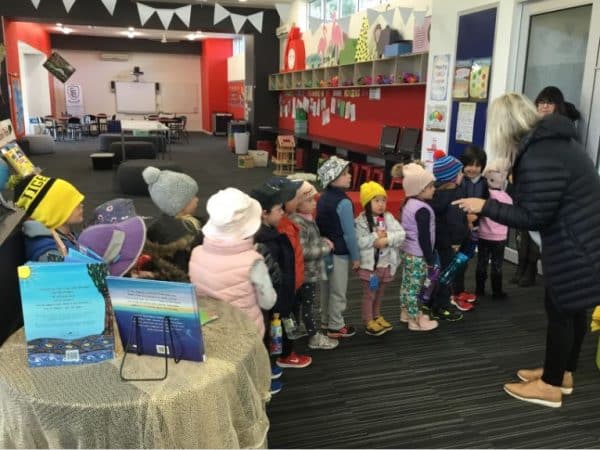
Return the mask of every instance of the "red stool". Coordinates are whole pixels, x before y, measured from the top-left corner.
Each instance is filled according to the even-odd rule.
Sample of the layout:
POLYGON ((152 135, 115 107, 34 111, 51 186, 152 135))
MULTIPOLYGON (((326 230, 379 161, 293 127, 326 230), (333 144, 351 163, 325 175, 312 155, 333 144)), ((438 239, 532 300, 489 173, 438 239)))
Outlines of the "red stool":
POLYGON ((382 167, 373 167, 371 175, 371 181, 375 181, 383 186, 384 182, 384 170, 386 170, 382 167))
POLYGON ((365 182, 370 181, 372 177, 372 173, 374 168, 372 165, 368 164, 360 164, 359 167, 357 179, 357 187, 359 188, 362 183, 365 182))
POLYGON ((389 189, 391 190, 398 189, 402 189, 402 180, 404 180, 400 177, 392 177, 390 183, 389 189))
POLYGON ((350 168, 352 177, 351 186, 351 190, 356 192, 358 184, 359 174, 359 173, 361 165, 360 163, 351 163, 350 168))
POLYGON ((303 167, 303 152, 304 148, 299 147, 295 149, 295 168, 298 169, 302 169, 303 167))

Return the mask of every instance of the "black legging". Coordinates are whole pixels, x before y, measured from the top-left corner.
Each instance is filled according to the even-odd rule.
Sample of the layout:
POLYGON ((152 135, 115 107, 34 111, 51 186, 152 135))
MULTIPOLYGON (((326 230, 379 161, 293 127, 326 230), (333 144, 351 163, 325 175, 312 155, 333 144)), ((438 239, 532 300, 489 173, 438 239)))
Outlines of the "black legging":
POLYGON ((558 311, 554 303, 548 290, 546 290, 545 299, 545 305, 548 321, 546 343, 546 351, 544 367, 544 372, 542 378, 543 382, 556 386, 561 386, 563 381, 563 376, 565 371, 575 372, 584 337, 588 326, 586 312, 585 310, 574 312, 562 312, 558 311))

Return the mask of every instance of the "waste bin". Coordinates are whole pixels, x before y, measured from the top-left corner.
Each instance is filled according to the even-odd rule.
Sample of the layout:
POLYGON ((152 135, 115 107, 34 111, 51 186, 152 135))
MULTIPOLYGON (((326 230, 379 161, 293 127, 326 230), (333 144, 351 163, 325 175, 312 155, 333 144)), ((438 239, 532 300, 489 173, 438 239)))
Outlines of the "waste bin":
POLYGON ((233 120, 228 123, 228 145, 231 151, 234 151, 235 147, 234 134, 237 133, 243 133, 247 131, 247 121, 233 120))
POLYGON ((248 152, 250 132, 241 132, 243 133, 235 132, 234 135, 235 150, 235 154, 247 154, 248 152))

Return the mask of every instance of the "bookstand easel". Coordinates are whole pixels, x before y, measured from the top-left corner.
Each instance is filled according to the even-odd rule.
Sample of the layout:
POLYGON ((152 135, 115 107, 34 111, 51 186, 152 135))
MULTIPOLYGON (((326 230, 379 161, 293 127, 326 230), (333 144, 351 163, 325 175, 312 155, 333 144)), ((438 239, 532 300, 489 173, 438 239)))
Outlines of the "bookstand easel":
POLYGON ((181 358, 177 356, 174 343, 173 331, 171 326, 171 322, 168 316, 163 317, 163 341, 165 368, 163 376, 155 378, 128 378, 123 375, 123 370, 126 358, 128 353, 137 353, 139 356, 143 354, 141 335, 139 324, 140 316, 134 315, 131 320, 132 321, 127 342, 126 342, 124 355, 120 367, 120 376, 122 381, 161 381, 166 379, 168 375, 168 367, 169 353, 172 353, 175 364, 179 363, 181 358), (168 346, 167 329, 170 340, 170 347, 168 346))

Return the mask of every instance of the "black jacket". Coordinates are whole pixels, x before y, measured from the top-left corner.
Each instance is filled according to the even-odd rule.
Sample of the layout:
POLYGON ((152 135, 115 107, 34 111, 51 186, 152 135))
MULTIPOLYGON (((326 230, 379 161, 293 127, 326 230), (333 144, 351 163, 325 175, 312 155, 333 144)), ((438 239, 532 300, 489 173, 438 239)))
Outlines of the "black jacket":
POLYGON ((482 214, 500 223, 520 229, 540 231, 542 243, 542 262, 546 285, 558 308, 569 311, 576 311, 600 304, 600 179, 592 162, 575 139, 575 129, 570 119, 553 114, 542 119, 531 132, 522 139, 517 157, 513 167, 514 195, 515 204, 511 206, 491 200, 486 201, 482 214))
POLYGON ((274 228, 262 224, 260 228, 254 237, 254 241, 257 245, 257 251, 263 255, 268 264, 270 276, 275 290, 277 294, 277 301, 272 311, 280 313, 283 317, 289 315, 294 305, 295 299, 295 258, 293 249, 288 237, 284 234, 280 233, 274 228))
POLYGON ((442 189, 436 188, 434 195, 429 203, 435 213, 436 225, 436 232, 435 249, 445 249, 449 248, 453 245, 459 245, 468 237, 469 231, 466 213, 461 210, 458 206, 450 204, 455 200, 462 198, 465 194, 461 187, 457 186, 449 189, 442 189))

